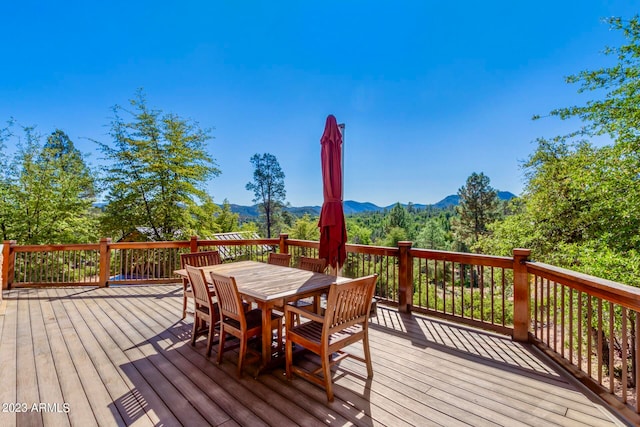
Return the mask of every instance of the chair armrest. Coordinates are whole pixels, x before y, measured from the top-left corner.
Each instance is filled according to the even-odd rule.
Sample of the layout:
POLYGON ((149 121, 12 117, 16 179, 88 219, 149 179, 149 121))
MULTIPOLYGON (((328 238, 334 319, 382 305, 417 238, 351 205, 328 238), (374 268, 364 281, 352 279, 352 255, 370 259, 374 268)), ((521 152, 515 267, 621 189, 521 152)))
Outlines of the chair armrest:
POLYGON ((304 309, 289 304, 285 304, 284 310, 285 312, 285 316, 289 316, 289 313, 293 314, 297 314, 303 317, 320 323, 324 323, 324 317, 304 309))

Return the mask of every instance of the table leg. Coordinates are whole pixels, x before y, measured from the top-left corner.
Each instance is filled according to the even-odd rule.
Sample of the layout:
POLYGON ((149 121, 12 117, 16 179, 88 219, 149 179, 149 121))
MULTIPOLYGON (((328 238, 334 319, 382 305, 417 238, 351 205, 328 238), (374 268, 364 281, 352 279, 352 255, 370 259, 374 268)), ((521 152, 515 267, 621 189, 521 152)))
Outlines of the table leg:
POLYGON ((267 304, 259 304, 262 311, 262 367, 268 366, 271 362, 272 350, 272 337, 271 322, 272 308, 267 304))

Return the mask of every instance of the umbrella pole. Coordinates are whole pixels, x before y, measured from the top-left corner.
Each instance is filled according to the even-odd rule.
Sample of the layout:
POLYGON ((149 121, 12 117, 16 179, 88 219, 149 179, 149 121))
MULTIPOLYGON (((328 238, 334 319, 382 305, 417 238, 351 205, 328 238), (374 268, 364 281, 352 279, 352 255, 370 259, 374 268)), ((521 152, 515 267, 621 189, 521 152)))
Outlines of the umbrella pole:
MULTIPOLYGON (((345 123, 337 124, 340 131, 342 139, 341 150, 341 200, 343 211, 344 216, 344 156, 345 148, 344 150, 345 142, 345 123)), ((337 265, 335 273, 336 276, 342 276, 342 265, 337 265)))

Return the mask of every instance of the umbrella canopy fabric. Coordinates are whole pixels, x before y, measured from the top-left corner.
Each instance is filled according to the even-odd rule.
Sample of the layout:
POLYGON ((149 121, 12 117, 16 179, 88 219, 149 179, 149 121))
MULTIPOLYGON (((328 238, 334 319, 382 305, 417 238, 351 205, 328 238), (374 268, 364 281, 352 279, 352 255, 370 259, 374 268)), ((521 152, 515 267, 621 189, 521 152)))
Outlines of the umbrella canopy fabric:
POLYGON ((328 115, 324 131, 321 140, 321 158, 323 182, 323 192, 324 200, 319 220, 320 234, 319 257, 327 259, 327 264, 335 268, 342 266, 346 258, 346 246, 347 236, 342 201, 342 167, 341 156, 342 136, 338 127, 336 119, 333 115, 328 115))

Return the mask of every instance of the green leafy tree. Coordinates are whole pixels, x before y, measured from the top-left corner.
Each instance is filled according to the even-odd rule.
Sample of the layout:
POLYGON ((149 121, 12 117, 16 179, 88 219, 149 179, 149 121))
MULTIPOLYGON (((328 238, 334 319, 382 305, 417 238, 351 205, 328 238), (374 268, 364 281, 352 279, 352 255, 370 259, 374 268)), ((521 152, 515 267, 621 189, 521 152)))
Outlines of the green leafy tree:
POLYGON ((399 227, 394 227, 390 229, 383 242, 384 246, 397 247, 399 242, 408 240, 407 230, 399 227))
POLYGON ((2 181, 0 219, 4 239, 14 239, 23 244, 66 243, 83 243, 97 239, 96 213, 92 206, 96 194, 94 176, 82 155, 63 131, 57 130, 50 134, 45 143, 41 143, 41 137, 33 127, 23 127, 20 135, 13 135, 8 127, 2 138, 17 137, 18 154, 11 158, 2 181))
POLYGON ((604 53, 617 61, 614 65, 594 70, 585 70, 567 78, 568 83, 578 85, 578 93, 593 93, 593 99, 583 104, 552 110, 548 116, 564 120, 579 119, 582 125, 575 131, 549 139, 539 138, 536 150, 524 165, 527 180, 521 201, 512 215, 491 226, 494 235, 483 243, 484 250, 505 254, 507 246, 531 248, 535 259, 616 280, 626 278, 628 284, 640 285, 640 281, 627 273, 635 270, 635 260, 640 249, 640 187, 637 182, 640 171, 640 118, 638 107, 640 101, 640 23, 637 16, 628 21, 617 18, 608 19, 612 29, 621 32, 625 39, 621 46, 607 48, 604 53), (603 137, 611 140, 610 144, 598 147, 590 140, 603 137))
POLYGON ((496 219, 498 202, 497 191, 490 186, 490 179, 482 173, 474 173, 467 178, 466 185, 457 190, 460 201, 456 209, 457 215, 452 225, 456 239, 464 245, 463 247, 472 249, 482 235, 485 235, 488 231, 487 226, 496 219))
POLYGON ((135 99, 130 101, 131 111, 118 105, 113 108, 114 117, 111 123, 110 134, 113 142, 106 144, 97 142, 109 163, 106 168, 107 202, 103 223, 103 230, 118 240, 137 230, 142 230, 149 240, 171 240, 187 238, 193 234, 206 235, 217 230, 212 216, 216 208, 203 186, 212 177, 221 173, 206 150, 205 142, 211 138, 208 130, 201 129, 197 123, 185 120, 173 114, 166 114, 148 107, 143 93, 139 91, 135 99))
POLYGON ((317 224, 318 222, 317 218, 312 219, 309 214, 305 214, 303 217, 296 219, 293 225, 287 229, 287 234, 288 232, 290 238, 296 239, 307 240, 311 240, 318 241, 320 238, 320 232, 319 228, 317 224))
POLYGON ((366 245, 370 245, 372 241, 371 237, 373 232, 370 229, 363 225, 358 224, 355 220, 349 219, 346 219, 346 224, 348 239, 349 243, 366 245))
POLYGON ((389 224, 391 228, 397 227, 405 229, 408 229, 408 214, 406 209, 398 202, 389 212, 389 224))
POLYGON ((268 239, 272 236, 272 229, 283 206, 284 206, 286 194, 284 182, 285 175, 280 166, 275 155, 268 153, 263 154, 254 154, 250 160, 254 168, 253 181, 246 184, 246 189, 254 192, 254 197, 253 202, 258 204, 264 219, 264 225, 268 239))
POLYGON ((449 248, 447 240, 447 234, 445 230, 435 217, 431 219, 427 220, 419 232, 414 246, 420 248, 441 250, 445 250, 449 248))
POLYGON ((224 199, 222 207, 215 215, 215 221, 218 225, 219 231, 224 233, 229 232, 237 231, 239 228, 239 214, 232 212, 230 204, 228 200, 224 199))

